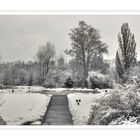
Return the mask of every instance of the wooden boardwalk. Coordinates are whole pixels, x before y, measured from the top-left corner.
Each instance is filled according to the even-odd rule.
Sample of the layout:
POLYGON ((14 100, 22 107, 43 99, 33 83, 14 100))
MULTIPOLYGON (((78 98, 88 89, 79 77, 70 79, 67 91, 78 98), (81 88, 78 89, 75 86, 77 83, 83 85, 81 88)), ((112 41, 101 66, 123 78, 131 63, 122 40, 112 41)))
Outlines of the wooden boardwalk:
POLYGON ((42 123, 42 125, 72 125, 72 117, 69 110, 68 105, 68 100, 66 95, 53 95, 50 102, 46 113, 44 117, 44 119, 42 123))

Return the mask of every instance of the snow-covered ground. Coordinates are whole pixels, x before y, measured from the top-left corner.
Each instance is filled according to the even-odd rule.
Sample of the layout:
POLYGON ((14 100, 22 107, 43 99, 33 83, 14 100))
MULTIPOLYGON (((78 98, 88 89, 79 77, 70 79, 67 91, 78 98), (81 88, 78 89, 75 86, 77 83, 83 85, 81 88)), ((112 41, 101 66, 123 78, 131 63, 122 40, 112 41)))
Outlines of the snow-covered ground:
MULTIPOLYGON (((5 120, 7 124, 12 125, 19 125, 29 121, 29 122, 33 122, 35 124, 40 124, 40 121, 46 110, 49 102, 52 95, 49 94, 59 95, 62 94, 68 94, 69 108, 71 112, 74 125, 86 125, 90 116, 90 114, 92 110, 92 106, 97 105, 95 106, 100 106, 100 102, 104 100, 107 101, 114 99, 114 95, 118 95, 120 98, 126 105, 127 107, 127 102, 129 102, 129 96, 134 97, 134 101, 140 98, 139 95, 140 91, 139 88, 137 88, 129 86, 124 87, 118 86, 116 85, 115 89, 104 89, 100 90, 98 89, 94 90, 90 89, 72 88, 73 89, 61 88, 47 89, 42 87, 36 86, 31 86, 30 88, 27 86, 19 86, 15 89, 13 93, 12 94, 12 89, 6 89, 0 90, 0 116, 5 120), (77 105, 76 99, 77 100, 81 100, 80 105, 77 105), (40 92, 45 90, 46 91, 46 95, 44 94, 40 94, 40 92)), ((113 120, 110 124, 110 125, 114 125, 118 124, 123 125, 131 125, 138 124, 137 122, 137 118, 133 117, 129 119, 129 120, 125 118, 118 118, 117 120, 113 120)), ((110 109, 111 106, 107 108, 107 113, 114 111, 110 109)), ((117 101, 118 100, 114 101, 116 103, 117 101)), ((100 113, 98 113, 99 115, 100 117, 100 113)))
POLYGON ((97 101, 103 97, 105 92, 102 93, 102 92, 98 94, 88 93, 89 94, 80 93, 74 93, 67 95, 69 103, 69 107, 71 114, 72 112, 72 117, 74 125, 86 125, 88 121, 92 106, 93 105, 97 103, 97 101), (81 99, 79 100, 81 100, 80 105, 77 105, 76 99, 77 100, 81 99))
POLYGON ((38 92, 41 91, 46 90, 46 88, 41 86, 17 86, 18 89, 28 91, 26 92, 31 91, 29 92, 38 91, 38 92))
POLYGON ((96 115, 92 118, 94 121, 93 125, 99 125, 101 120, 107 121, 106 117, 113 120, 108 120, 111 121, 108 125, 138 125, 140 124, 139 117, 130 116, 126 118, 123 114, 119 117, 114 120, 113 119, 113 115, 111 118, 111 114, 118 112, 118 113, 121 111, 128 112, 128 114, 132 112, 132 108, 134 104, 136 107, 136 109, 139 109, 140 102, 140 89, 134 86, 129 85, 131 86, 121 87, 117 87, 117 85, 115 89, 97 90, 101 93, 96 94, 90 93, 77 93, 77 92, 67 95, 68 97, 70 111, 71 111, 73 119, 73 123, 76 125, 86 125, 90 116, 90 114, 93 110, 92 111, 92 106, 99 108, 97 109, 99 110, 95 110, 96 115), (77 100, 81 100, 80 105, 77 105, 76 99, 77 100), (103 105, 102 103, 103 101, 103 105), (118 104, 118 108, 117 106, 118 104), (120 109, 119 107, 120 105, 120 109))
MULTIPOLYGON (((1 104, 0 109, 0 113, 1 117, 5 120, 8 125, 17 125, 22 124, 28 121, 35 122, 37 125, 37 120, 39 125, 40 121, 38 120, 40 120, 44 114, 46 110, 51 97, 51 95, 43 95, 43 94, 27 92, 28 91, 28 87, 21 87, 19 88, 14 90, 14 93, 11 92, 11 89, 1 90, 0 91, 0 102, 1 104)), ((39 91, 43 88, 41 87, 32 87, 31 89, 35 91, 39 91)))
POLYGON ((65 91, 82 91, 85 92, 83 91, 87 92, 85 91, 91 92, 96 90, 84 88, 47 88, 46 90, 58 92, 65 91))

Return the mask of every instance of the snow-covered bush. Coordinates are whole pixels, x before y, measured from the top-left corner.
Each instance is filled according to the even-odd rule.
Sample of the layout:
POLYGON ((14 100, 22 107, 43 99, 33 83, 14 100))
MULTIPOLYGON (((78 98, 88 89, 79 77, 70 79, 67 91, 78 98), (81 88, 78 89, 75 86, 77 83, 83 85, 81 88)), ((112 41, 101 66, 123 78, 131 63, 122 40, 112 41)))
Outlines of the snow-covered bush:
POLYGON ((90 72, 87 80, 89 84, 89 87, 94 89, 97 88, 103 89, 104 88, 112 88, 112 82, 109 77, 108 75, 104 75, 96 71, 97 72, 91 71, 93 72, 90 72))
POLYGON ((79 79, 74 79, 76 78, 73 79, 74 83, 74 87, 81 88, 85 88, 85 84, 87 88, 88 86, 88 81, 87 80, 85 81, 86 80, 82 77, 79 79))
POLYGON ((49 73, 48 74, 45 81, 45 82, 41 85, 47 88, 53 88, 57 86, 56 84, 59 82, 60 79, 58 74, 57 76, 55 71, 53 71, 49 73))
POLYGON ((107 94, 104 98, 99 101, 99 103, 92 107, 92 111, 88 124, 93 125, 107 125, 112 124, 112 122, 119 119, 119 121, 122 121, 118 118, 121 118, 123 122, 124 119, 129 121, 130 117, 134 117, 139 118, 140 116, 140 97, 139 93, 140 91, 136 87, 132 87, 130 88, 125 88, 122 90, 115 90, 112 92, 107 94))
POLYGON ((69 78, 69 72, 68 71, 55 70, 51 71, 50 71, 47 76, 45 82, 41 85, 47 88, 60 87, 64 87, 65 80, 66 80, 68 76, 69 78))
POLYGON ((56 86, 56 85, 53 79, 49 80, 51 81, 46 80, 42 85, 43 87, 48 88, 55 88, 56 86))
POLYGON ((127 82, 129 84, 135 84, 140 85, 140 66, 134 66, 136 67, 132 67, 129 73, 129 76, 127 82))
POLYGON ((5 89, 6 87, 2 84, 0 84, 0 89, 5 89))
POLYGON ((6 123, 0 116, 0 125, 6 125, 6 123))
POLYGON ((110 125, 134 125, 139 124, 138 118, 136 117, 130 117, 126 119, 127 118, 121 117, 111 122, 110 125))

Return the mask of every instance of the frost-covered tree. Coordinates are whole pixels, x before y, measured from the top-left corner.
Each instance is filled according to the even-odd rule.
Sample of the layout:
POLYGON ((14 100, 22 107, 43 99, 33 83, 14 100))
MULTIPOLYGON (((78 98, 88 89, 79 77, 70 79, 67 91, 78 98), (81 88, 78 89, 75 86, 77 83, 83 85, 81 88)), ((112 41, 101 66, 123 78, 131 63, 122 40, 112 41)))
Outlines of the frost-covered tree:
POLYGON ((128 76, 127 76, 129 73, 130 68, 135 65, 136 61, 136 43, 135 39, 134 34, 131 33, 128 23, 123 23, 121 27, 121 31, 118 35, 119 48, 116 54, 116 70, 118 74, 118 77, 122 80, 120 81, 124 82, 126 81, 128 76))
POLYGON ((50 63, 52 59, 53 59, 55 54, 55 50, 54 45, 49 42, 47 42, 46 45, 40 46, 38 51, 36 55, 36 57, 40 67, 39 67, 41 82, 43 82, 43 81, 47 75, 49 71, 50 67, 50 63))
POLYGON ((140 86, 140 63, 138 63, 133 67, 132 67, 130 72, 128 78, 127 82, 130 84, 134 84, 140 86))
POLYGON ((59 69, 64 70, 65 68, 65 60, 63 56, 60 56, 57 60, 57 64, 59 69))
POLYGON ((19 69, 17 75, 18 73, 18 77, 17 84, 24 85, 26 84, 27 78, 27 74, 28 72, 27 71, 23 69, 19 69))
POLYGON ((86 83, 87 83, 86 80, 88 76, 88 74, 90 70, 92 63, 94 60, 95 56, 98 57, 102 57, 103 53, 107 53, 107 45, 101 41, 101 38, 99 34, 99 31, 90 25, 87 25, 84 21, 80 21, 78 27, 71 29, 71 32, 69 34, 71 41, 72 49, 66 51, 66 53, 70 55, 75 63, 76 63, 77 67, 81 66, 82 68, 83 69, 79 71, 80 74, 82 70, 82 74, 85 82, 85 87, 87 86, 86 83))
POLYGON ((5 86, 10 85, 11 85, 12 82, 11 77, 11 73, 9 69, 6 69, 5 71, 4 69, 3 76, 2 80, 3 78, 2 83, 2 84, 7 85, 5 86))
POLYGON ((116 68, 118 79, 116 76, 117 80, 123 79, 123 67, 121 63, 121 62, 118 51, 116 53, 116 60, 115 58, 116 62, 116 68))
POLYGON ((28 82, 28 86, 32 86, 34 81, 33 80, 33 74, 32 70, 29 74, 28 82))

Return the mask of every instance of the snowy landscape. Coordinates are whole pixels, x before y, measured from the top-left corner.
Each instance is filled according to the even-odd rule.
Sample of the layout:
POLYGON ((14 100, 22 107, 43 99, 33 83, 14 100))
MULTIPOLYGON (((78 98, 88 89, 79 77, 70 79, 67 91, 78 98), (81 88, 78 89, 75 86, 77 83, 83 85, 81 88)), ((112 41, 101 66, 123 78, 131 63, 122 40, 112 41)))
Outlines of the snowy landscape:
MULTIPOLYGON (((29 122, 37 124, 41 124, 41 120, 45 113, 51 97, 51 95, 47 95, 39 94, 38 93, 34 94, 28 91, 28 88, 24 87, 17 87, 19 88, 15 90, 14 94, 10 91, 12 90, 2 90, 0 91, 1 107, 0 106, 1 117, 5 120, 6 124, 11 125, 20 125, 29 122)), ((36 87, 32 87, 32 91, 36 90, 38 91, 42 90, 42 88, 36 87)))
POLYGON ((3 118, 7 125, 41 125, 42 120, 44 115, 46 111, 51 98, 54 95, 49 93, 53 92, 55 96, 56 95, 67 95, 69 104, 69 109, 72 115, 73 125, 85 125, 89 124, 93 121, 91 116, 92 112, 92 109, 94 109, 94 107, 100 107, 98 113, 96 112, 97 117, 95 120, 94 125, 100 125, 100 121, 106 120, 110 115, 111 117, 113 113, 117 113, 121 116, 116 119, 113 118, 110 122, 106 122, 107 124, 105 125, 137 125, 139 124, 138 119, 139 121, 139 117, 133 116, 128 116, 128 118, 125 118, 125 113, 131 113, 132 111, 131 106, 130 108, 131 103, 133 105, 137 104, 139 106, 140 97, 139 93, 140 89, 136 89, 136 87, 132 86, 126 88, 122 87, 117 87, 114 89, 104 89, 100 90, 100 89, 93 90, 89 89, 73 88, 70 89, 66 88, 61 88, 49 89, 41 87, 36 87, 34 86, 30 88, 30 92, 28 86, 18 86, 14 93, 10 92, 12 91, 11 89, 5 90, 1 90, 0 93, 1 105, 0 109, 1 117, 3 118), (75 100, 80 99, 81 101, 78 106, 77 101, 75 100), (123 108, 123 107, 125 108, 124 112, 118 108, 123 108), (102 106, 101 101, 103 104, 103 100, 107 102, 102 106), (43 93, 46 91, 46 94, 43 93), (119 97, 121 101, 119 101, 119 97))
POLYGON ((140 21, 140 16, 81 16, 59 16, 23 16, 19 16, 0 16, 0 20, 3 21, 0 25, 0 99, 0 125, 81 125, 139 125, 140 123, 140 60, 139 62, 140 50, 137 46, 140 45, 140 40, 137 38, 140 34, 136 21, 140 21), (106 19, 103 24, 102 19, 106 19), (108 22, 111 20, 112 24, 108 22))

